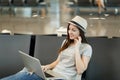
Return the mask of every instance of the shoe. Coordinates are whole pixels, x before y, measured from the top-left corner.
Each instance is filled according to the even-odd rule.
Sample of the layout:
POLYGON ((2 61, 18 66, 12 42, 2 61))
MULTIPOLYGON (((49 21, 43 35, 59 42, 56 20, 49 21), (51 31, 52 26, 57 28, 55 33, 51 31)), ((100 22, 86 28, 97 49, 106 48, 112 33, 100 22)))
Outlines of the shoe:
POLYGON ((107 11, 107 8, 105 6, 104 10, 107 11))
POLYGON ((98 17, 101 17, 102 14, 100 13, 98 13, 98 17))

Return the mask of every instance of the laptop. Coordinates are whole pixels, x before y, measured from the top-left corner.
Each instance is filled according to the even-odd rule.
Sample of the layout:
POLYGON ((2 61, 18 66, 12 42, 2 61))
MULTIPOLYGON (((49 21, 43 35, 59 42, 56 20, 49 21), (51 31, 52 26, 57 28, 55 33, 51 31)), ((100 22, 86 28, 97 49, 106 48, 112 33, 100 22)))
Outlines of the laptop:
POLYGON ((24 51, 19 51, 21 57, 23 61, 24 65, 27 69, 28 71, 36 73, 36 74, 45 80, 64 80, 64 77, 57 73, 51 70, 47 70, 46 72, 43 71, 41 67, 41 63, 40 63, 39 59, 36 58, 31 56, 26 53, 22 52, 24 51))

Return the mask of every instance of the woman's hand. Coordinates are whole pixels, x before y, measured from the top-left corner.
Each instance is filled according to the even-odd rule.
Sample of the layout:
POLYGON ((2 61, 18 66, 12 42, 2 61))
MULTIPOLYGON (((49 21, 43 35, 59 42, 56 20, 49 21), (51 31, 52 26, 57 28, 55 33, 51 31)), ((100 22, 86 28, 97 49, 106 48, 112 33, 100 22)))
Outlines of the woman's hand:
POLYGON ((43 71, 45 72, 46 71, 50 69, 50 66, 48 65, 45 65, 41 66, 43 71))
POLYGON ((78 38, 74 39, 75 47, 78 47, 79 48, 82 40, 80 36, 78 38))

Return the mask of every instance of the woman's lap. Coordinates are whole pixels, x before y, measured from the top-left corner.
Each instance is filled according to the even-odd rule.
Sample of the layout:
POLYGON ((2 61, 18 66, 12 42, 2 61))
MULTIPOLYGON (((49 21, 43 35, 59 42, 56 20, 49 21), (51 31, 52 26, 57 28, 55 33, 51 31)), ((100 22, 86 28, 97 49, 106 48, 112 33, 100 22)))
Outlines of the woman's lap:
POLYGON ((0 80, 44 80, 38 76, 37 75, 33 73, 34 74, 30 74, 29 72, 23 70, 13 75, 6 77, 0 80))

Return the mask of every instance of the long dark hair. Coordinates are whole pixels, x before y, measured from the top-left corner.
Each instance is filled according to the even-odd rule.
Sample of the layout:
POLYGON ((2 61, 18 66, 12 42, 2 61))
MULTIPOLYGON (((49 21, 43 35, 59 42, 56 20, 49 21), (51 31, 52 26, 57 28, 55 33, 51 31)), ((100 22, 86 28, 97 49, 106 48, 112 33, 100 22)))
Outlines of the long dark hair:
MULTIPOLYGON (((62 47, 58 50, 58 54, 59 53, 67 48, 69 48, 67 47, 75 41, 73 39, 72 41, 69 37, 69 33, 68 32, 70 24, 68 24, 67 31, 67 36, 65 42, 64 42, 62 47)), ((80 35, 82 39, 82 41, 80 42, 84 43, 88 43, 85 36, 85 32, 84 32, 78 27, 77 27, 79 30, 80 35)))

